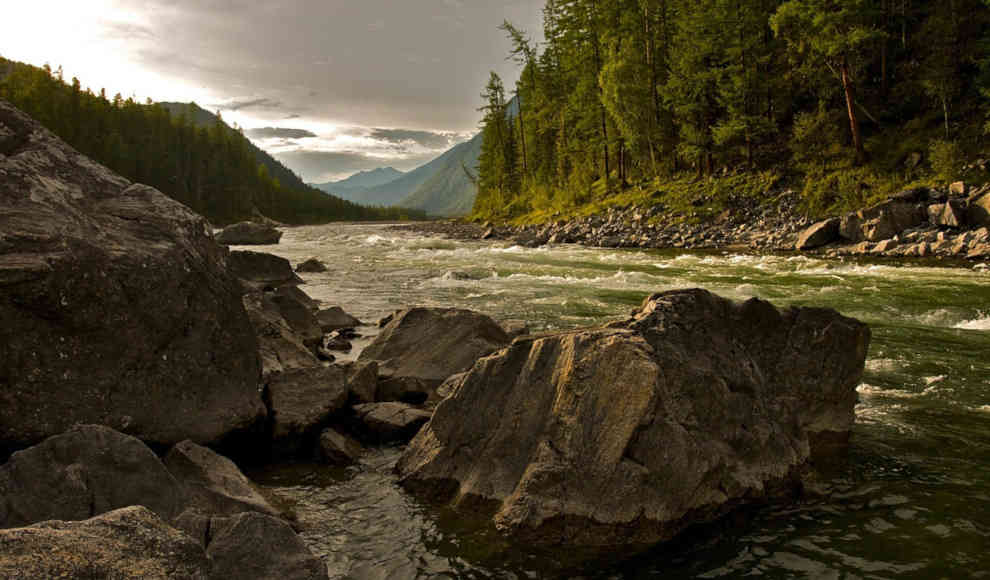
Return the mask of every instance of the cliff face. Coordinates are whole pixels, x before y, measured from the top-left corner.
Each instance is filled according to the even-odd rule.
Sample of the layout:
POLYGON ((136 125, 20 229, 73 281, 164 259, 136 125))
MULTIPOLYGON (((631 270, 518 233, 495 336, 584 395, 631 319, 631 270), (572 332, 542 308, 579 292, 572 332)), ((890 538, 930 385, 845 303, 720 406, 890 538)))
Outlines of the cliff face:
POLYGON ((82 422, 108 425, 153 443, 170 444, 186 439, 213 443, 232 431, 250 426, 265 412, 257 388, 260 375, 257 342, 242 305, 237 283, 226 271, 227 251, 216 244, 205 219, 151 187, 132 183, 80 154, 10 104, 0 100, 0 321, 0 450, 23 447, 82 422))

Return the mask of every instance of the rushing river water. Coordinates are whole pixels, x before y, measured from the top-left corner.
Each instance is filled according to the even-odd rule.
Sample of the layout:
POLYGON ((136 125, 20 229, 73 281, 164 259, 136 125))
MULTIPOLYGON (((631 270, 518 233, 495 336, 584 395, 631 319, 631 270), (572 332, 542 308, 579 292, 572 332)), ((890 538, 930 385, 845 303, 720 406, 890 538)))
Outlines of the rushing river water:
POLYGON ((573 246, 525 249, 504 244, 452 241, 371 225, 342 225, 289 229, 278 247, 262 248, 297 262, 314 255, 328 264, 329 273, 306 274, 304 290, 327 305, 337 305, 371 323, 398 308, 411 305, 454 306, 478 310, 499 319, 523 319, 536 331, 592 325, 623 317, 647 295, 660 290, 700 286, 731 298, 761 297, 776 304, 828 306, 869 323, 873 333, 848 460, 832 477, 828 499, 764 508, 743 525, 718 534, 704 534, 627 559, 567 569, 556 555, 507 544, 490 530, 420 504, 397 487, 392 471, 398 449, 375 450, 357 467, 334 469, 307 464, 275 467, 253 475, 275 493, 292 502, 305 529, 302 536, 327 563, 332 578, 536 578, 578 575, 587 578, 732 578, 751 575, 772 578, 990 578, 990 271, 982 264, 960 264, 951 268, 932 263, 836 262, 807 257, 592 249, 573 246))

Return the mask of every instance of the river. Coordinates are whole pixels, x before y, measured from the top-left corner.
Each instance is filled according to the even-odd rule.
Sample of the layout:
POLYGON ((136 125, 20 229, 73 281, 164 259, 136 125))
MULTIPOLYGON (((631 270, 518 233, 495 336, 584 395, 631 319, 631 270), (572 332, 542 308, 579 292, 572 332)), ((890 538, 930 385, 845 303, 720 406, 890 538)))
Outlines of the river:
POLYGON ((744 524, 716 533, 705 533, 637 556, 570 569, 554 554, 509 544, 486 527, 418 503, 397 486, 391 471, 400 449, 374 450, 356 467, 337 469, 308 464, 274 466, 250 475, 295 506, 307 544, 327 562, 332 579, 481 578, 732 578, 750 575, 768 578, 990 578, 990 271, 985 264, 960 263, 949 268, 934 262, 828 261, 806 256, 597 249, 566 245, 531 250, 500 243, 452 241, 374 225, 333 225, 287 229, 280 245, 262 249, 298 262, 315 255, 330 267, 327 273, 305 275, 305 291, 328 306, 337 305, 369 323, 397 309, 412 305, 460 307, 480 311, 499 319, 525 319, 534 331, 566 329, 620 319, 652 292, 699 286, 733 299, 760 297, 779 305, 827 306, 869 323, 873 332, 848 460, 830 475, 828 498, 760 509, 744 524))

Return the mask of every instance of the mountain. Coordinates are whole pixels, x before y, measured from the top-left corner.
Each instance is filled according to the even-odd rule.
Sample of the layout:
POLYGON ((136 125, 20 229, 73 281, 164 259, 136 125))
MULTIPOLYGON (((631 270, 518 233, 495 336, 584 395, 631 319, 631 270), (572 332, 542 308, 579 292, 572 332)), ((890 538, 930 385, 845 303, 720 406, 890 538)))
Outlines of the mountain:
MULTIPOLYGON (((296 174, 263 150, 251 143, 248 139, 243 138, 257 163, 264 165, 272 178, 276 179, 283 187, 294 190, 313 190, 313 187, 305 183, 296 174)), ((215 115, 193 103, 159 102, 158 105, 166 109, 174 119, 184 118, 192 122, 196 127, 207 128, 215 126, 218 121, 223 122, 215 115)), ((233 132, 234 130, 224 125, 224 127, 233 132)))
POLYGON ((465 172, 465 168, 476 174, 483 139, 480 133, 471 140, 456 146, 436 160, 439 166, 433 174, 407 197, 400 201, 398 205, 406 208, 422 210, 430 215, 449 216, 465 215, 471 211, 477 194, 477 187, 465 172))
POLYGON ((343 180, 312 185, 327 193, 333 194, 351 201, 355 200, 353 196, 370 188, 386 184, 404 175, 404 173, 391 167, 386 167, 357 173, 343 180))
POLYGON ((477 190, 464 171, 464 167, 476 172, 481 148, 482 138, 480 134, 469 141, 456 145, 433 160, 388 182, 368 187, 359 187, 346 190, 339 188, 320 188, 353 202, 370 206, 400 207, 425 211, 429 214, 446 216, 463 215, 470 212, 477 190))

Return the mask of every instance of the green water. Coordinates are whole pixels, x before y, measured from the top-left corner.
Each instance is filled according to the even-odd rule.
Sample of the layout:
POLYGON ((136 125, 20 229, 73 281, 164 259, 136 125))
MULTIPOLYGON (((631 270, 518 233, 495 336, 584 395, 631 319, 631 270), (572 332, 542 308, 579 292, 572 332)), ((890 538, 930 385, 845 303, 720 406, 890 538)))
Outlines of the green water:
POLYGON ((828 261, 800 256, 755 256, 738 254, 605 250, 565 246, 535 249, 428 238, 379 226, 348 225, 290 229, 278 247, 264 248, 296 262, 314 255, 329 265, 328 273, 305 275, 307 292, 327 305, 338 305, 371 323, 395 309, 411 305, 457 306, 485 312, 498 319, 525 319, 533 330, 553 330, 596 324, 623 317, 649 293, 669 289, 700 286, 735 299, 761 297, 779 305, 827 306, 870 323, 873 333, 848 462, 831 475, 829 499, 759 510, 746 524, 718 534, 706 533, 641 555, 588 566, 579 571, 561 568, 556 555, 505 544, 501 538, 421 505, 398 489, 390 472, 399 450, 380 450, 368 456, 362 466, 339 471, 308 464, 272 469, 256 475, 275 492, 296 503, 307 543, 327 561, 332 578, 528 578, 578 575, 590 578, 732 578, 752 575, 773 578, 990 578, 990 271, 985 264, 959 264, 828 261))

